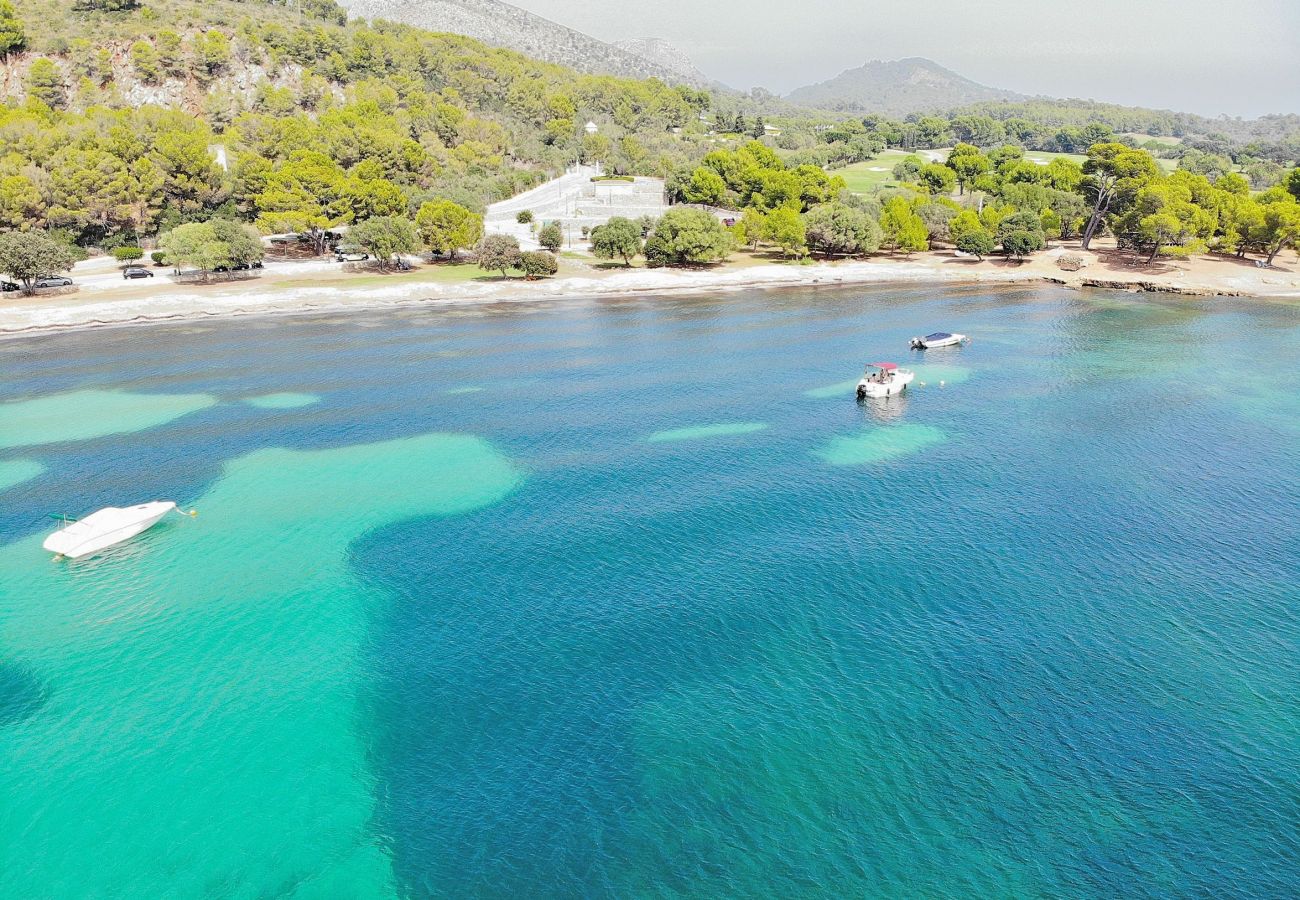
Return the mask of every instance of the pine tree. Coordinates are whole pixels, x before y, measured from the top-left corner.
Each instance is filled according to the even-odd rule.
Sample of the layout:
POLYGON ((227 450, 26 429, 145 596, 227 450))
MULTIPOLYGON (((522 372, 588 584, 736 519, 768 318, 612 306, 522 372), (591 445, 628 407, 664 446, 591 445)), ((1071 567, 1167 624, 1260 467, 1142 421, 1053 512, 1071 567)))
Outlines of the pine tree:
POLYGON ((26 43, 25 31, 15 9, 10 0, 0 0, 0 59, 7 58, 9 54, 17 52, 23 49, 26 43))

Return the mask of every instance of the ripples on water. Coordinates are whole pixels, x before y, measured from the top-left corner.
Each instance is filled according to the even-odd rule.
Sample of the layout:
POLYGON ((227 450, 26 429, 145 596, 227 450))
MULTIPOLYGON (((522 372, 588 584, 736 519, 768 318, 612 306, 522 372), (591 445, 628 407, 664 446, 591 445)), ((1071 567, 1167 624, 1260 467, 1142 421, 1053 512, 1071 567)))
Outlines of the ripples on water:
POLYGON ((469 311, 368 313, 364 332, 345 319, 284 319, 35 338, 0 344, 6 372, 0 430, 0 876, 0 896, 1289 896, 1300 886, 1299 639, 1300 314, 1294 307, 975 288, 767 293, 469 311), (49 514, 165 496, 201 510, 90 561, 52 565, 38 547, 49 514), (941 327, 975 335, 971 347, 912 358, 918 385, 901 403, 854 404, 851 381, 869 357, 907 360, 906 338, 941 327), (1215 373, 1244 372, 1235 391, 1215 373))

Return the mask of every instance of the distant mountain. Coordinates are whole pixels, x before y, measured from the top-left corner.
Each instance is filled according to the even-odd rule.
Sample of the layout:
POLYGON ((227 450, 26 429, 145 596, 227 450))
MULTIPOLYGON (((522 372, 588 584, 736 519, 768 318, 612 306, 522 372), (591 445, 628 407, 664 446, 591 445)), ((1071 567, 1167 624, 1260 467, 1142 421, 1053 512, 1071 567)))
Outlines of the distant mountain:
POLYGON ((491 45, 517 51, 531 57, 571 67, 584 72, 639 78, 656 77, 673 84, 684 83, 705 87, 709 80, 699 73, 685 56, 665 42, 654 40, 625 42, 628 48, 607 43, 499 0, 339 0, 353 18, 384 19, 436 31, 464 35, 491 45))
POLYGON ((642 38, 612 42, 613 46, 628 53, 636 55, 677 74, 689 84, 706 84, 711 80, 697 68, 689 56, 666 40, 659 38, 642 38))
POLYGON ((977 83, 925 58, 908 58, 894 61, 872 61, 859 68, 848 70, 825 82, 800 88, 789 94, 786 99, 800 105, 832 110, 860 110, 900 116, 912 113, 950 109, 988 101, 1021 101, 1029 98, 1025 95, 993 88, 977 83))

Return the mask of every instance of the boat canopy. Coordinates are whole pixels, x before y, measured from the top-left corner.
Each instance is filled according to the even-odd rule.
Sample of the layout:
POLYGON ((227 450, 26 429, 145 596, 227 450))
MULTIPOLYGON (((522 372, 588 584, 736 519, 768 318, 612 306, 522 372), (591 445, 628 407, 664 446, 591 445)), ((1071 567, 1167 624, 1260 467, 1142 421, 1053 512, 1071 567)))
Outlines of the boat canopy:
POLYGON ((939 332, 930 334, 925 337, 926 342, 950 338, 954 335, 950 334, 952 333, 939 332))
POLYGON ((892 371, 898 368, 897 364, 886 362, 881 362, 877 363, 868 364, 870 368, 876 368, 887 371, 892 371))

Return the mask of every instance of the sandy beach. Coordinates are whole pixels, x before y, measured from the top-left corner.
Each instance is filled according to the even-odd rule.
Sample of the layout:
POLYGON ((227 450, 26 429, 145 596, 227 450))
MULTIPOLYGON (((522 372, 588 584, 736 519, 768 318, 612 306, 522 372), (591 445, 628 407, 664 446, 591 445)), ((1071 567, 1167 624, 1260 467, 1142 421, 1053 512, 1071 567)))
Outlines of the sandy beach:
POLYGON ((566 254, 558 277, 534 282, 488 274, 469 264, 424 264, 407 273, 360 272, 326 260, 269 261, 258 277, 204 284, 177 283, 162 269, 151 279, 125 282, 112 258, 98 257, 78 265, 72 274, 77 291, 34 296, 6 295, 0 308, 0 335, 17 335, 81 328, 245 315, 340 310, 414 304, 494 303, 642 294, 672 294, 769 287, 905 283, 1051 282, 1074 287, 1102 287, 1199 295, 1253 296, 1300 300, 1300 270, 1294 254, 1286 253, 1271 270, 1257 267, 1252 260, 1207 257, 1147 264, 1129 253, 1102 246, 1086 253, 1069 241, 1017 264, 1000 258, 961 258, 949 250, 848 261, 794 263, 758 254, 740 254, 727 265, 696 269, 626 268, 566 254), (1080 254, 1087 264, 1076 272, 1066 272, 1057 265, 1062 253, 1080 254))

